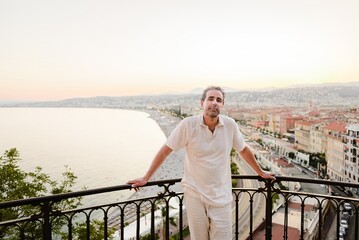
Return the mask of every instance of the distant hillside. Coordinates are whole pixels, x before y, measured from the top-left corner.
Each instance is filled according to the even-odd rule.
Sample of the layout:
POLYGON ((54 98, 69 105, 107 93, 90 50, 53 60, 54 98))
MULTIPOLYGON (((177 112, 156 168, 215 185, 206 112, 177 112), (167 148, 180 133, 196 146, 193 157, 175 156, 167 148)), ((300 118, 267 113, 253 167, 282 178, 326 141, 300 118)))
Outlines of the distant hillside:
MULTIPOLYGON (((350 83, 332 86, 328 85, 316 85, 309 87, 286 88, 284 89, 247 91, 239 91, 235 89, 227 89, 226 106, 231 105, 252 107, 263 106, 303 106, 311 102, 319 106, 359 106, 359 82, 350 83)), ((194 89, 191 93, 183 94, 172 94, 154 95, 111 97, 109 96, 102 96, 87 98, 75 98, 58 101, 34 102, 26 102, 0 103, 1 107, 85 107, 118 108, 136 109, 157 106, 157 107, 188 106, 199 106, 200 95, 203 89, 194 89)))
POLYGON ((359 81, 351 81, 353 82, 341 83, 330 83, 312 84, 307 84, 301 85, 299 84, 290 86, 289 88, 299 88, 316 87, 327 87, 344 86, 355 87, 359 87, 359 81))

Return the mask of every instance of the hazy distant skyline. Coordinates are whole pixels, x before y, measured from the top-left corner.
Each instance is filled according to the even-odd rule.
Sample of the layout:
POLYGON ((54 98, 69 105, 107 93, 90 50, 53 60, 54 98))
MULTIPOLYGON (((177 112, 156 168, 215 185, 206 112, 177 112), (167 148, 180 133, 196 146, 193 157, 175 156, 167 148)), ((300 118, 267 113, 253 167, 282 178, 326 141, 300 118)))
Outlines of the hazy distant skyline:
POLYGON ((60 1, 50 1, 0 0, 0 100, 58 100, 75 97, 116 96, 171 92, 185 92, 195 88, 210 85, 219 85, 242 90, 258 88, 285 87, 296 84, 343 82, 359 81, 359 5, 359 1, 353 0, 342 1, 338 0, 269 1, 265 0, 242 1, 180 0, 167 1, 145 0, 131 1, 119 0, 97 1, 88 0, 60 1))

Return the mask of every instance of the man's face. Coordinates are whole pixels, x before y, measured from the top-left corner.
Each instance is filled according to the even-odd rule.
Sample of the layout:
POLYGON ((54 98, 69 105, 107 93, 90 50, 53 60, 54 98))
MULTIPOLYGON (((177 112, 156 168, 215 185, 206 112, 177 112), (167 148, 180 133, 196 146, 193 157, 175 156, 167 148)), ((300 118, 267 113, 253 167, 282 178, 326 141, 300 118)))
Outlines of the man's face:
POLYGON ((209 90, 206 95, 206 97, 204 101, 201 101, 201 105, 203 109, 204 114, 210 117, 216 117, 219 115, 224 104, 224 100, 221 91, 217 90, 209 90))

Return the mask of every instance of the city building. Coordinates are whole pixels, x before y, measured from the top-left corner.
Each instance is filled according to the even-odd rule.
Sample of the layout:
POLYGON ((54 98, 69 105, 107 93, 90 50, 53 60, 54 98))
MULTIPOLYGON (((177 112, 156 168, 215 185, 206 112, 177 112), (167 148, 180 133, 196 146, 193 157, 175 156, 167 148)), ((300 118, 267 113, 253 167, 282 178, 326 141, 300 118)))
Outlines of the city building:
POLYGON ((297 121, 295 124, 295 147, 299 150, 305 151, 306 152, 310 152, 311 138, 311 130, 315 128, 319 122, 320 121, 306 121, 302 120, 304 121, 297 121))
POLYGON ((333 122, 324 127, 324 129, 328 130, 329 135, 326 138, 327 148, 326 146, 327 173, 330 179, 338 181, 344 181, 344 154, 345 142, 346 124, 338 122, 333 122))
POLYGON ((312 153, 322 153, 323 151, 323 147, 322 134, 323 136, 322 126, 320 125, 314 125, 310 131, 310 137, 309 152, 312 153))
MULTIPOLYGON (((350 124, 347 128, 346 144, 345 149, 345 181, 356 183, 359 183, 359 165, 358 167, 359 161, 358 162, 359 156, 359 124, 350 124)), ((354 191, 358 192, 357 190, 354 191)))
POLYGON ((303 120, 303 116, 297 115, 285 114, 281 116, 280 123, 280 130, 279 130, 281 134, 284 134, 289 132, 293 132, 295 127, 295 123, 298 121, 299 121, 303 120))

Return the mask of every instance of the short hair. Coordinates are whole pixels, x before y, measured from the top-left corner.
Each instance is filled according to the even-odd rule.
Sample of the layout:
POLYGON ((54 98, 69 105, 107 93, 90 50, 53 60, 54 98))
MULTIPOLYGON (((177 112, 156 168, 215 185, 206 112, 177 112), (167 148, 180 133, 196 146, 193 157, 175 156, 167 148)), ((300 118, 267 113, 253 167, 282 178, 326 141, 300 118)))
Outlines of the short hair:
POLYGON ((208 86, 208 87, 204 89, 202 95, 201 99, 203 102, 206 98, 206 95, 208 91, 213 90, 217 90, 221 92, 223 96, 223 101, 225 97, 225 93, 224 91, 221 87, 217 86, 208 86))

